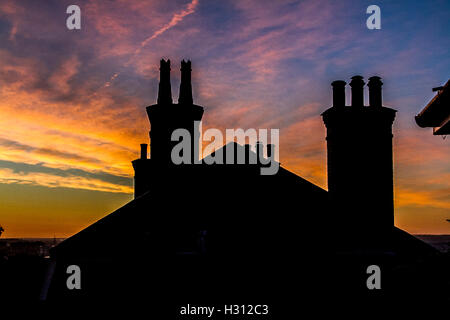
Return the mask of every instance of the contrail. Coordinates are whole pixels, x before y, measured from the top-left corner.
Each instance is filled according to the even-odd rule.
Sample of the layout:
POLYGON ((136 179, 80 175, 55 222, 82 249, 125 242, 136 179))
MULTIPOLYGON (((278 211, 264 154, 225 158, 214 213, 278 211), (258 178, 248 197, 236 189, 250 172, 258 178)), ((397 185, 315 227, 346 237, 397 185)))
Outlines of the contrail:
POLYGON ((192 1, 187 7, 187 8, 179 13, 177 13, 172 17, 171 21, 155 32, 149 37, 144 40, 141 44, 140 48, 139 48, 135 51, 135 55, 139 54, 142 49, 143 48, 152 40, 154 39, 169 29, 173 27, 183 20, 184 17, 195 12, 195 9, 198 4, 198 0, 192 0, 192 1))
MULTIPOLYGON (((197 6, 200 0, 192 0, 185 9, 178 13, 174 14, 171 20, 166 24, 162 27, 156 31, 150 36, 145 39, 135 51, 133 55, 124 66, 126 67, 132 63, 136 57, 148 43, 162 34, 166 31, 177 25, 180 22, 188 15, 194 13, 197 6)), ((105 83, 103 87, 109 87, 115 79, 119 76, 120 72, 116 72, 111 76, 110 80, 105 83)))

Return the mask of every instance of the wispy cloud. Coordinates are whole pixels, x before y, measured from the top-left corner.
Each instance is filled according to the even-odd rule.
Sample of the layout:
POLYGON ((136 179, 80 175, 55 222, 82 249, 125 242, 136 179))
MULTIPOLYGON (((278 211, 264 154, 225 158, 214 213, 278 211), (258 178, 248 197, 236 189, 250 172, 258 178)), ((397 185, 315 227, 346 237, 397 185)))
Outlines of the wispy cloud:
POLYGON ((66 188, 81 189, 117 193, 122 193, 129 194, 133 192, 131 185, 123 185, 109 182, 91 177, 85 177, 73 174, 68 174, 64 176, 55 175, 54 172, 50 173, 38 172, 18 172, 8 168, 0 168, 0 183, 7 184, 21 184, 41 186, 52 188, 66 188))
MULTIPOLYGON (((145 48, 150 42, 158 37, 168 30, 172 28, 182 21, 185 17, 195 12, 195 10, 200 0, 192 0, 192 2, 188 4, 186 9, 174 14, 170 21, 166 24, 157 30, 151 35, 141 42, 139 47, 135 50, 132 56, 125 65, 125 67, 129 65, 134 62, 141 52, 143 48, 145 48)), ((120 75, 120 72, 116 72, 111 76, 110 80, 105 83, 104 87, 109 87, 114 80, 120 75)))
POLYGON ((139 54, 144 47, 148 45, 149 42, 161 35, 165 32, 171 28, 175 26, 180 22, 188 15, 194 13, 197 6, 199 2, 199 0, 192 0, 192 2, 188 4, 187 8, 178 13, 176 13, 168 23, 156 31, 150 36, 148 37, 143 41, 141 43, 140 47, 135 51, 135 55, 139 54))

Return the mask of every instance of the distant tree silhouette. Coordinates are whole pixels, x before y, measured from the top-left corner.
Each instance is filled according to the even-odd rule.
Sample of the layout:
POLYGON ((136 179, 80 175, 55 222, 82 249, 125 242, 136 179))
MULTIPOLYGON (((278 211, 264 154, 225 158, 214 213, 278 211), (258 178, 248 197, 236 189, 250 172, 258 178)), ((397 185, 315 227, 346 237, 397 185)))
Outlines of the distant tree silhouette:
POLYGON ((0 237, 4 231, 4 229, 0 224, 0 237))

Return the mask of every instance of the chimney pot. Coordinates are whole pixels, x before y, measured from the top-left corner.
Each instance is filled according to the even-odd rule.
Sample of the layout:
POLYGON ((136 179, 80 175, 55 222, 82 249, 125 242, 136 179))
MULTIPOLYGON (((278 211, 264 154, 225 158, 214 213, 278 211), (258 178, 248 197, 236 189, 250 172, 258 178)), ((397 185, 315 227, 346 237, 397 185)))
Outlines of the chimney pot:
POLYGON ((193 103, 192 91, 191 76, 191 60, 185 61, 184 58, 181 62, 181 69, 180 67, 181 74, 181 78, 179 96, 178 103, 181 104, 192 105, 193 103))
POLYGON ((244 146, 245 154, 245 164, 249 164, 250 162, 250 158, 251 146, 249 144, 245 144, 244 146))
POLYGON ((358 76, 353 76, 351 82, 350 82, 352 98, 352 107, 360 107, 364 106, 364 96, 363 92, 365 83, 362 76, 356 75, 358 76))
POLYGON ((268 144, 267 147, 267 158, 271 159, 269 158, 271 158, 273 153, 275 150, 275 145, 273 144, 268 144))
POLYGON ((160 64, 160 78, 158 95, 157 102, 159 104, 172 104, 171 84, 170 81, 170 60, 169 58, 166 62, 164 59, 161 59, 160 64))
POLYGON ((369 106, 372 107, 381 107, 382 105, 382 84, 381 78, 377 76, 374 76, 369 78, 368 86, 369 88, 369 106))
POLYGON ((261 165, 262 164, 264 164, 265 157, 264 156, 264 149, 265 149, 264 145, 261 141, 257 141, 256 143, 256 147, 257 163, 261 165))
POLYGON ((336 80, 331 83, 331 84, 333 88, 333 107, 341 107, 345 106, 345 88, 346 82, 342 80, 336 80))

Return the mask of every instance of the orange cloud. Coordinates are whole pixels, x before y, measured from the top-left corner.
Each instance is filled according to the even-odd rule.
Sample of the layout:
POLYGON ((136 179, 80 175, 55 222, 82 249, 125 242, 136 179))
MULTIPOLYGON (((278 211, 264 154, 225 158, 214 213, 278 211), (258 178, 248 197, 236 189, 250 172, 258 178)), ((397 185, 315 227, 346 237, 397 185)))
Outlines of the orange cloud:
POLYGON ((24 184, 37 185, 52 188, 69 188, 118 193, 125 193, 130 194, 134 192, 131 186, 124 186, 112 183, 108 183, 98 179, 86 178, 78 176, 69 176, 61 177, 49 174, 39 173, 17 173, 10 169, 0 168, 0 183, 7 184, 13 183, 14 184, 24 184))

